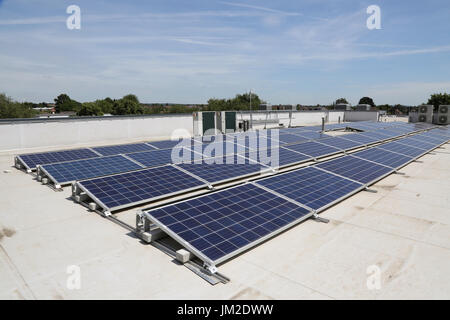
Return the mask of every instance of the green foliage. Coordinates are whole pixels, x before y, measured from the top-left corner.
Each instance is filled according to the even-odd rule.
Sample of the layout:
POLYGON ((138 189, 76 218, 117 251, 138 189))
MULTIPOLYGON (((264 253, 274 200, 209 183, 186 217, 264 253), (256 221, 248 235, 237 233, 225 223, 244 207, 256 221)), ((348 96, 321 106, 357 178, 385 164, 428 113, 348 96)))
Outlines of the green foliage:
POLYGON ((340 98, 336 100, 335 104, 348 104, 348 101, 344 98, 340 98))
POLYGON ((32 109, 32 104, 28 103, 21 103, 14 101, 9 97, 4 94, 0 94, 0 118, 30 118, 35 116, 38 113, 32 109))
POLYGON ((444 93, 434 93, 436 94, 432 94, 428 100, 427 104, 429 105, 433 105, 436 111, 440 104, 441 105, 450 105, 450 94, 444 93))
POLYGON ((55 112, 58 113, 66 111, 73 111, 78 112, 81 108, 81 103, 71 99, 67 94, 61 94, 56 98, 54 99, 55 105, 55 112))
POLYGON ((359 104, 367 104, 373 107, 375 107, 376 106, 372 98, 368 97, 364 97, 360 99, 359 104))
POLYGON ((99 116, 103 115, 103 112, 99 102, 99 100, 98 100, 94 102, 89 102, 83 103, 80 109, 77 113, 78 116, 99 116))
MULTIPOLYGON (((218 111, 241 110, 250 110, 250 94, 248 93, 243 94, 239 94, 234 97, 236 98, 228 99, 216 99, 212 98, 208 100, 208 106, 206 107, 206 111, 218 111)), ((251 93, 251 105, 253 110, 257 110, 262 102, 256 93, 251 93)))
POLYGON ((121 99, 114 101, 112 109, 112 114, 117 115, 126 115, 130 114, 134 115, 139 114, 144 114, 144 109, 140 103, 139 102, 138 98, 134 95, 129 94, 125 96, 121 99))

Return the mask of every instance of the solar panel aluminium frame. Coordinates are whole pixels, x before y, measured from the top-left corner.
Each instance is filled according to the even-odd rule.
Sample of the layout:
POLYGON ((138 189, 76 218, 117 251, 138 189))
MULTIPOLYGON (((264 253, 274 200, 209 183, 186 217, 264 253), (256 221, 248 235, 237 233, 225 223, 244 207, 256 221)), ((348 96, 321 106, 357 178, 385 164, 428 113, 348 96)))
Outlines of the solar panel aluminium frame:
MULTIPOLYGON (((216 260, 211 260, 180 237, 155 218, 151 216, 149 212, 163 208, 170 205, 170 204, 148 210, 144 209, 141 212, 144 216, 172 238, 205 263, 206 267, 214 269, 218 265, 246 251, 296 225, 308 219, 315 214, 315 211, 298 203, 289 198, 282 196, 271 190, 262 187, 252 182, 248 183, 269 192, 307 210, 311 211, 298 219, 293 221, 286 225, 238 249, 228 254, 227 254, 216 260)), ((180 203, 204 196, 203 194, 201 196, 184 200, 179 202, 180 203)), ((241 185, 231 187, 227 190, 243 186, 241 185)))
MULTIPOLYGON (((114 207, 109 207, 107 206, 84 187, 80 184, 84 181, 91 180, 93 179, 86 179, 78 181, 72 184, 72 196, 75 196, 78 192, 79 189, 81 192, 85 192, 96 204, 102 208, 104 213, 108 212, 110 213, 127 208, 132 207, 151 202, 171 197, 177 195, 187 193, 193 191, 199 190, 203 188, 210 189, 210 186, 205 180, 198 177, 194 177, 191 173, 187 173, 192 177, 204 183, 197 186, 154 197, 114 207)), ((151 168, 155 168, 167 166, 171 166, 185 173, 184 170, 181 170, 173 164, 168 164, 151 168)), ((150 169, 149 167, 145 169, 142 169, 125 172, 127 173, 150 169)), ((125 173, 117 173, 119 174, 108 175, 102 177, 107 177, 120 175, 125 173)), ((80 204, 88 206, 83 200, 80 204)))
MULTIPOLYGON (((360 182, 356 181, 353 180, 346 177, 342 176, 336 174, 325 170, 314 166, 315 165, 313 165, 305 167, 295 170, 281 173, 280 176, 286 174, 287 174, 310 167, 320 170, 337 177, 342 178, 351 182, 360 184, 361 186, 350 193, 347 194, 318 209, 314 210, 314 213, 319 213, 331 207, 345 199, 346 199, 359 192, 365 189, 365 185, 360 182)), ((271 178, 267 177, 253 182, 259 187, 261 187, 265 189, 266 190, 270 190, 278 195, 278 193, 268 188, 262 186, 258 184, 258 182, 267 179, 271 178)), ((286 199, 290 199, 295 201, 296 200, 290 198, 287 196, 282 196, 286 199)), ((302 203, 300 202, 296 202, 300 204, 302 203)), ((307 206, 305 205, 303 204, 303 206, 307 206)))

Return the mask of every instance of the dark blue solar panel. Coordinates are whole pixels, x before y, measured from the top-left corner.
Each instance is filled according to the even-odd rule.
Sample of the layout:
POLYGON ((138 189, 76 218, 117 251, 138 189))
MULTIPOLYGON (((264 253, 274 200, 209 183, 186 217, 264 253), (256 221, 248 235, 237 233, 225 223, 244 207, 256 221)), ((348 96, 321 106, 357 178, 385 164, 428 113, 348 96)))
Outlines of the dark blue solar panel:
POLYGON ((278 135, 272 132, 271 134, 264 131, 260 132, 252 132, 246 133, 236 136, 235 142, 239 145, 244 146, 250 150, 255 150, 272 148, 276 148, 286 143, 278 142, 278 135))
MULTIPOLYGON (((421 149, 417 146, 421 143, 418 143, 413 147, 407 144, 403 144, 399 142, 393 141, 395 142, 390 142, 376 147, 378 148, 402 154, 413 158, 417 157, 421 155, 427 151, 427 148, 423 149, 421 149)), ((401 141, 403 140, 399 140, 397 141, 401 141)))
POLYGON ((297 135, 307 140, 316 140, 328 138, 332 137, 328 135, 323 133, 315 132, 311 132, 305 131, 303 132, 296 132, 295 135, 297 135))
POLYGON ((321 170, 311 167, 297 170, 257 181, 257 184, 261 185, 311 208, 317 210, 328 206, 337 200, 350 194, 361 188, 363 185, 321 170))
POLYGON ((76 149, 72 150, 60 151, 40 153, 20 155, 20 158, 29 169, 35 169, 37 165, 41 165, 46 164, 83 159, 99 157, 96 153, 89 149, 76 149))
POLYGON ((311 140, 308 138, 299 136, 299 135, 290 134, 286 133, 280 133, 278 136, 277 140, 281 142, 279 143, 286 144, 294 143, 302 141, 311 140))
POLYGON ((434 148, 441 144, 441 142, 437 142, 433 140, 433 141, 425 137, 411 136, 409 137, 408 137, 397 140, 398 142, 406 145, 411 146, 425 150, 429 150, 434 148))
POLYGON ((199 188, 204 187, 205 183, 178 169, 169 165, 168 166, 158 167, 105 177, 77 182, 81 186, 111 210, 122 206, 124 207, 143 202, 147 202, 173 194, 187 191, 194 188, 199 188))
POLYGON ((437 134, 435 131, 431 131, 427 132, 419 134, 412 136, 412 138, 416 138, 425 142, 430 141, 430 143, 442 144, 443 143, 448 141, 449 139, 449 137, 437 134))
POLYGON ((83 179, 87 179, 107 175, 124 172, 141 169, 142 167, 121 155, 117 155, 115 156, 103 157, 88 159, 67 162, 43 165, 42 168, 59 184, 64 184, 83 179))
MULTIPOLYGON (((156 166, 173 163, 189 162, 193 160, 195 155, 190 149, 186 149, 181 147, 177 147, 172 149, 165 149, 142 152, 137 153, 127 154, 127 156, 140 163, 147 167, 151 167, 156 166)), ((201 158, 201 156, 198 157, 201 158)))
POLYGON ((228 156, 206 159, 190 163, 177 164, 177 166, 211 183, 216 183, 237 178, 243 176, 258 174, 263 170, 267 170, 268 168, 258 163, 254 163, 243 157, 234 155, 236 156, 228 156))
POLYGON ((163 230, 179 241, 203 259, 208 259, 210 263, 218 263, 245 249, 255 245, 265 237, 275 234, 287 226, 295 224, 305 218, 310 212, 303 208, 256 186, 251 184, 246 184, 240 186, 161 208, 152 210, 147 212, 163 230))
POLYGON ((390 138, 389 136, 382 133, 382 130, 378 130, 378 131, 365 132, 359 133, 362 137, 363 136, 374 139, 376 141, 382 141, 386 140, 390 138))
POLYGON ((333 138, 329 138, 320 140, 320 143, 340 149, 345 150, 349 150, 355 148, 360 147, 364 145, 363 143, 353 141, 344 139, 337 137, 331 137, 333 138))
POLYGON ((136 144, 116 145, 99 147, 91 148, 93 149, 99 153, 104 156, 122 154, 137 152, 147 151, 151 150, 155 150, 155 148, 147 144, 143 143, 138 143, 136 144))
POLYGON ((366 137, 368 136, 361 135, 361 133, 355 133, 351 134, 346 134, 339 137, 345 139, 346 139, 360 143, 365 144, 369 144, 374 143, 379 141, 379 139, 371 137, 366 137))
POLYGON ((282 147, 278 148, 268 149, 263 149, 256 151, 250 152, 245 154, 245 156, 253 160, 273 168, 281 167, 294 164, 299 163, 310 160, 312 160, 312 156, 305 155, 282 147))
POLYGON ((315 166, 326 170, 343 176, 365 184, 369 183, 380 178, 389 173, 393 171, 392 169, 387 167, 372 163, 368 161, 357 158, 350 156, 344 156, 315 165, 315 166))
POLYGON ((352 154, 352 156, 355 156, 381 164, 387 166, 394 168, 398 168, 404 165, 412 160, 412 157, 407 156, 396 153, 391 152, 383 149, 377 148, 372 148, 361 151, 352 154))
POLYGON ((341 151, 340 149, 336 148, 326 145, 311 141, 307 142, 305 142, 286 146, 285 148, 295 151, 314 157, 319 157, 327 155, 334 154, 341 151))
POLYGON ((155 141, 149 142, 147 143, 158 149, 168 149, 172 148, 176 146, 180 143, 180 140, 165 140, 161 141, 155 141))

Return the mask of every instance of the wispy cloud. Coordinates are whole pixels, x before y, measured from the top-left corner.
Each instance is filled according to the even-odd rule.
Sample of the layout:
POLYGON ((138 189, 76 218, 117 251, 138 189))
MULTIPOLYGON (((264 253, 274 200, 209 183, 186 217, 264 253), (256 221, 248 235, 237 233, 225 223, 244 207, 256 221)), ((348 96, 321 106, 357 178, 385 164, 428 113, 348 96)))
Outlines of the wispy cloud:
POLYGON ((261 6, 257 6, 244 3, 240 3, 223 1, 219 1, 219 3, 224 4, 230 6, 245 8, 253 9, 267 12, 279 14, 289 16, 297 16, 302 15, 301 13, 293 12, 289 12, 270 8, 261 6))

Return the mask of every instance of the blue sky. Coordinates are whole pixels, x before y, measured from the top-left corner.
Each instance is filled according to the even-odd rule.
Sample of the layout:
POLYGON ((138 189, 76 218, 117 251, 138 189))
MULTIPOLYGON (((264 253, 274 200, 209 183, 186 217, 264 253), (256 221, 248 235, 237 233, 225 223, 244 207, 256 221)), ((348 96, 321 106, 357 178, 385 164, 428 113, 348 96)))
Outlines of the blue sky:
POLYGON ((87 101, 105 97, 118 98, 128 93, 135 93, 142 102, 205 103, 210 97, 225 98, 251 89, 271 104, 328 104, 340 97, 345 97, 355 105, 362 96, 372 96, 376 104, 395 103, 415 105, 426 101, 431 92, 450 92, 450 0, 413 1, 293 0, 287 1, 243 0, 216 1, 212 0, 95 1, 33 0, 0 0, 0 91, 20 101, 52 101, 54 97, 63 92, 80 101, 87 101), (68 30, 66 26, 66 7, 76 3, 81 9, 81 30, 68 30), (369 5, 378 5, 381 9, 381 30, 368 30, 366 9, 369 5))

